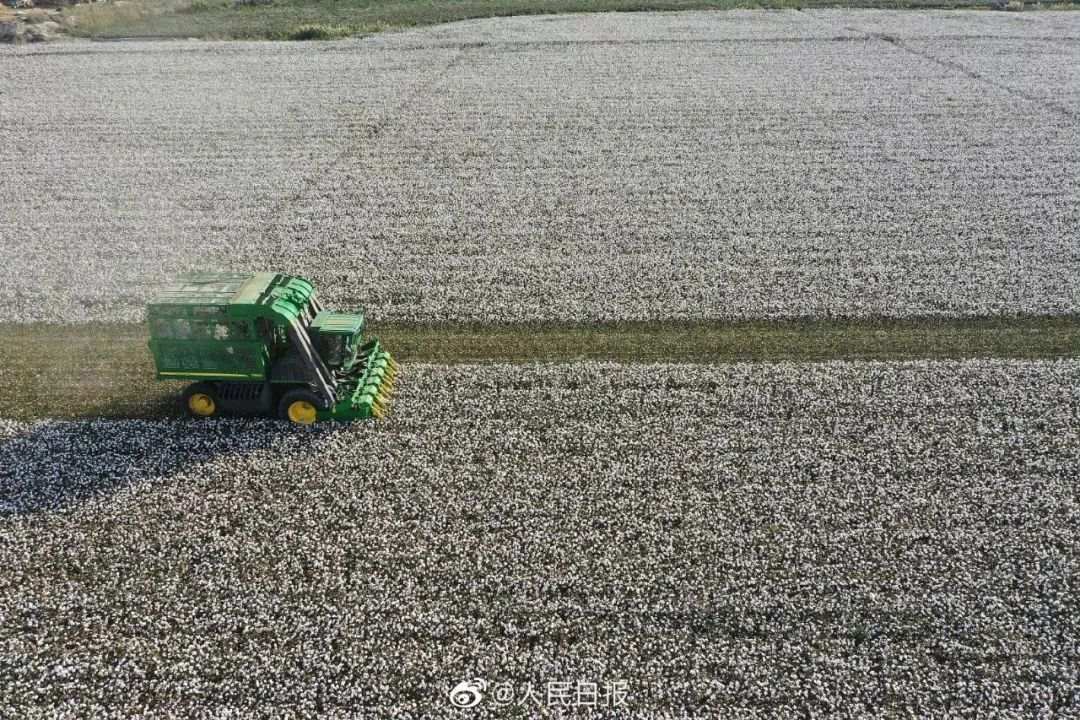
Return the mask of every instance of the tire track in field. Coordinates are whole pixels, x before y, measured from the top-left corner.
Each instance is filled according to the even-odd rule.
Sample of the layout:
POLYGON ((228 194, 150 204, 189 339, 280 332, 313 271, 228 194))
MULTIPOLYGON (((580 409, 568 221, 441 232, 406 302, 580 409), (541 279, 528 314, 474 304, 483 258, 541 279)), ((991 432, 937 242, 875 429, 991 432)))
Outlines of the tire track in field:
POLYGON ((966 77, 986 84, 1011 96, 1019 98, 1032 103, 1043 109, 1056 113, 1068 119, 1074 120, 1078 119, 1078 114, 1066 106, 1051 100, 995 80, 982 73, 976 71, 957 61, 941 58, 928 51, 915 48, 906 43, 904 38, 884 33, 868 33, 868 38, 880 40, 893 45, 904 51, 937 64, 947 69, 958 72, 966 77))
MULTIPOLYGON (((299 238, 311 238, 309 223, 312 214, 308 212, 318 199, 333 193, 333 184, 349 161, 361 147, 378 141, 389 127, 412 108, 460 62, 463 53, 460 48, 447 62, 418 83, 387 111, 371 122, 358 121, 348 107, 342 107, 339 111, 341 124, 349 131, 338 152, 322 163, 315 160, 313 169, 297 189, 281 198, 269 211, 260 234, 259 250, 268 252, 277 262, 280 268, 293 272, 305 263, 305 258, 320 257, 318 240, 315 245, 293 242, 299 238)), ((247 257, 245 268, 267 263, 266 254, 260 253, 258 257, 247 257)), ((231 265, 244 265, 233 253, 222 258, 223 263, 231 265)))
MULTIPOLYGON (((956 72, 967 78, 986 84, 1011 96, 1016 97, 1072 120, 1076 120, 1079 116, 1074 110, 1057 102, 996 80, 957 61, 939 57, 931 52, 913 47, 910 42, 944 40, 951 42, 965 42, 985 40, 1017 42, 1036 42, 1056 44, 1076 44, 1080 39, 1071 35, 1057 36, 1053 35, 991 34, 980 33, 976 34, 941 35, 922 34, 902 35, 895 33, 874 31, 850 24, 844 24, 841 29, 856 34, 852 36, 839 36, 832 39, 851 41, 865 40, 885 42, 919 58, 932 62, 948 70, 956 72)), ((830 23, 814 14, 799 9, 802 15, 824 26, 833 27, 830 23)))

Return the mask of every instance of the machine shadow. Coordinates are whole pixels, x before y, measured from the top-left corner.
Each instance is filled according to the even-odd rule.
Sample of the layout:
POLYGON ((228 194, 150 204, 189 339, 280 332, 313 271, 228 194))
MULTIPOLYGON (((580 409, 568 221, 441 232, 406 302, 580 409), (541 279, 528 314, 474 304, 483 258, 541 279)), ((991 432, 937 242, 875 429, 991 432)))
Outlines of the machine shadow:
POLYGON ((181 471, 196 469, 224 456, 238 456, 277 447, 292 454, 302 454, 343 427, 340 423, 321 423, 307 428, 269 419, 225 418, 203 421, 185 419, 50 421, 31 424, 0 439, 0 517, 66 510, 127 488, 167 478, 181 471))

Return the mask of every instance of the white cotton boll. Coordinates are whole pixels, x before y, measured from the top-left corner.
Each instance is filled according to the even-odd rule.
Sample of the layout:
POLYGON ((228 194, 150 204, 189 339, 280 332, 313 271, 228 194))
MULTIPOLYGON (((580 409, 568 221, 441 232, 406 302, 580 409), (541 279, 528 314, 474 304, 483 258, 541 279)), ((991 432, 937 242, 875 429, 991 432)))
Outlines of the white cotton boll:
POLYGON ((5 199, 0 275, 13 316, 24 321, 138 321, 155 286, 181 271, 195 269, 273 269, 312 277, 330 306, 363 306, 375 320, 479 322, 1059 314, 1080 312, 1075 252, 1077 173, 1075 17, 1044 12, 1019 25, 990 14, 818 11, 657 14, 496 19, 337 43, 148 43, 0 50, 4 107, 19 107, 19 123, 34 128, 34 143, 18 132, 0 134, 3 173, 51 194, 15 192, 5 199), (1026 72, 1048 43, 1062 59, 1026 72), (987 67, 995 68, 992 87, 979 78, 987 67))
POLYGON ((410 365, 388 421, 298 428, 267 420, 0 423, 0 559, 7 668, 3 704, 24 714, 45 697, 63 697, 68 716, 95 716, 98 705, 183 718, 210 706, 234 708, 242 718, 284 706, 305 717, 347 717, 365 703, 415 717, 444 716, 449 686, 478 675, 523 686, 525 682, 627 680, 633 717, 827 713, 891 702, 924 714, 983 713, 996 706, 1036 714, 1066 698, 1080 610, 1068 581, 1075 568, 1076 467, 1080 467, 1080 364, 1076 360, 710 365, 410 365), (460 400, 450 405, 440 393, 455 387, 460 400), (662 413, 649 403, 666 392, 662 413))

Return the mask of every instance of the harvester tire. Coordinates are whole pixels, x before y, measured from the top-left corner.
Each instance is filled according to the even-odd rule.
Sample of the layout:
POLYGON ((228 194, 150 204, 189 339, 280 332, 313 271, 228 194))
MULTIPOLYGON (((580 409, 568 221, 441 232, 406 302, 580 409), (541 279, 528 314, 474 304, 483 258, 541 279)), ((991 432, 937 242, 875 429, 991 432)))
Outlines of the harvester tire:
POLYGON ((315 394, 307 390, 301 389, 296 389, 288 392, 282 397, 278 407, 278 413, 280 418, 295 424, 306 425, 314 423, 316 419, 317 410, 319 403, 315 394))
POLYGON ((182 395, 183 406, 188 415, 194 418, 201 419, 215 416, 219 413, 221 406, 213 384, 198 382, 187 387, 182 395))

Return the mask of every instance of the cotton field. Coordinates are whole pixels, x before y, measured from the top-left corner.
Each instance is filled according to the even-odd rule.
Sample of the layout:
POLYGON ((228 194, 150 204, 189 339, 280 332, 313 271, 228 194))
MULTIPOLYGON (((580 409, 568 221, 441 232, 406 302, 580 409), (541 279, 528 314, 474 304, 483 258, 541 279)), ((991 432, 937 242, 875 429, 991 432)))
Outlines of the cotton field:
MULTIPOLYGON (((403 355, 395 402, 387 421, 295 427, 269 419, 0 421, 0 717, 283 717, 398 718, 959 716, 1048 717, 1080 708, 1080 359, 814 363, 424 365, 403 355)), ((1076 347, 1062 327, 1040 344, 1034 315, 1066 321, 1080 313, 1080 12, 789 11, 542 16, 472 21, 337 42, 63 42, 41 47, 0 47, 0 275, 10 323, 57 322, 39 334, 71 342, 71 322, 142 321, 144 303, 160 283, 185 270, 277 270, 313 278, 326 305, 363 309, 417 347, 415 323, 510 323, 508 345, 534 323, 616 321, 1006 317, 1016 324, 995 343, 966 340, 998 323, 920 333, 916 323, 866 323, 854 339, 827 324, 813 339, 825 354, 926 353, 1064 355, 1076 347)), ((78 407, 143 407, 118 394, 111 372, 150 372, 141 338, 129 353, 94 326, 58 354, 17 333, 0 367, 28 404, 39 386, 94 399, 78 407)), ((750 325, 729 336, 780 353, 785 343, 750 325)), ((480 345, 450 355, 482 358, 480 345)))
POLYGON ((558 717, 559 709, 526 693, 558 682, 625 690, 597 703, 598 717, 693 717, 850 714, 1037 716, 1076 707, 1080 690, 1080 604, 1077 599, 1080 450, 1080 360, 729 365, 411 366, 400 387, 395 414, 387 423, 294 429, 269 421, 93 421, 0 424, 0 663, 0 706, 21 717, 29 705, 51 705, 58 715, 244 717, 276 705, 329 717, 558 717), (483 679, 482 699, 467 713, 450 706, 450 688, 483 679))
POLYGON ((589 15, 483 20, 335 43, 72 43, 0 50, 0 171, 6 197, 0 208, 0 278, 15 320, 137 320, 154 285, 182 269, 274 269, 309 274, 341 305, 362 304, 377 319, 494 321, 1056 314, 1080 312, 1079 204, 1080 16, 1073 12, 1001 13, 814 11, 589 15))

